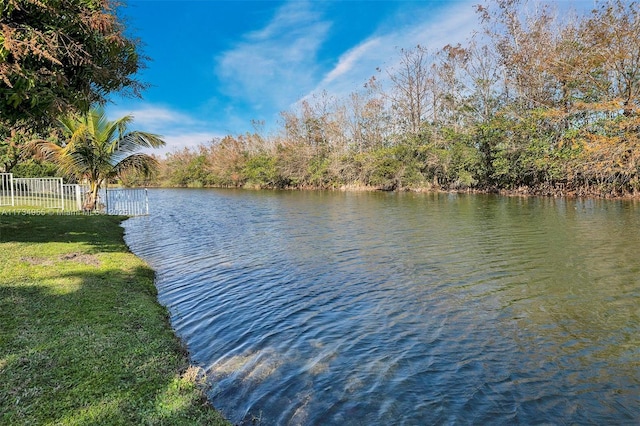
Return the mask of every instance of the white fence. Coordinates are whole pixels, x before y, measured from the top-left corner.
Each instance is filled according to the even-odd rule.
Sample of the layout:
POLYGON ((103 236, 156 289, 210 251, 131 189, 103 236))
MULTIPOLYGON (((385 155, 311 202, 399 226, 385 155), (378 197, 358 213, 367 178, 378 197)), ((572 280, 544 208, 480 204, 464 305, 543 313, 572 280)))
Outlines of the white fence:
MULTIPOLYGON (((84 201, 88 195, 89 191, 88 186, 75 184, 64 184, 62 178, 14 178, 11 173, 0 173, 0 206, 11 206, 52 209, 59 209, 63 211, 79 211, 83 210, 84 201)), ((114 215, 148 215, 149 209, 147 189, 102 189, 99 193, 99 198, 97 202, 98 210, 104 213, 114 215)))
POLYGON ((12 174, 8 173, 0 173, 0 206, 10 205, 9 206, 14 205, 13 182, 13 178, 12 174))
POLYGON ((105 205, 105 213, 112 215, 123 215, 132 216, 149 215, 148 193, 146 188, 133 188, 119 189, 106 189, 100 192, 99 198, 105 205))
POLYGON ((87 188, 81 185, 75 184, 62 184, 62 193, 63 205, 69 210, 82 210, 83 201, 83 193, 87 193, 87 188))
POLYGON ((56 209, 60 209, 64 210, 63 187, 63 183, 62 178, 13 178, 14 205, 18 200, 21 205, 56 209))

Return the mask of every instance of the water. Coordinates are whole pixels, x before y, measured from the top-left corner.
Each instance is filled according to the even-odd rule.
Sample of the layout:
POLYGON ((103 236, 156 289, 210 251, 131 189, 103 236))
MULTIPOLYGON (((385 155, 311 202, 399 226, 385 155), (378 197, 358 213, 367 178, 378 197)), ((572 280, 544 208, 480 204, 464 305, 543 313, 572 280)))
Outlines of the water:
POLYGON ((152 216, 125 221, 127 244, 156 270, 159 299, 170 311, 172 324, 189 349, 193 361, 205 369, 210 381, 209 399, 233 422, 239 424, 291 425, 562 424, 638 424, 640 416, 640 204, 631 202, 436 194, 274 192, 216 190, 152 190, 149 195, 152 216))

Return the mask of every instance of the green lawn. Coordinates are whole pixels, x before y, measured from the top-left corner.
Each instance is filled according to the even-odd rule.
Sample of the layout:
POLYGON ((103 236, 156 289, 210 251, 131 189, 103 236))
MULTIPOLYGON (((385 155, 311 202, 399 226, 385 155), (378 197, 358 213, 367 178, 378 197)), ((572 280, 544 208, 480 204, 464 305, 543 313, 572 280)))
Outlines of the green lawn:
POLYGON ((204 398, 200 371, 189 364, 187 355, 169 325, 166 309, 157 303, 153 271, 142 261, 129 252, 122 238, 121 217, 98 215, 20 215, 18 210, 0 209, 0 424, 45 424, 68 425, 105 424, 196 424, 219 425, 227 424, 204 398))
POLYGON ((14 196, 13 200, 15 207, 11 207, 11 197, 4 195, 0 201, 0 209, 4 208, 11 209, 18 209, 43 212, 41 211, 62 212, 74 212, 80 210, 76 199, 65 197, 62 202, 64 209, 61 209, 61 202, 59 196, 43 197, 45 196, 35 197, 14 196))

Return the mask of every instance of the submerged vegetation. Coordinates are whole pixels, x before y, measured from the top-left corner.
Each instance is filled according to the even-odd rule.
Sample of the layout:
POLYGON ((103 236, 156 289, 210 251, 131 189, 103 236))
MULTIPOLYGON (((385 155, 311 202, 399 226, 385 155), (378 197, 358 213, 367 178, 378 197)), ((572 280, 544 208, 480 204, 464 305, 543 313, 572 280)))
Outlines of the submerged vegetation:
POLYGON ((55 216, 46 215, 32 216, 3 214, 0 224, 0 263, 2 267, 0 289, 0 424, 196 424, 219 425, 227 424, 207 402, 199 384, 201 378, 198 368, 189 365, 187 354, 169 325, 166 310, 157 303, 153 270, 129 252, 123 241, 119 217, 99 215, 55 216))
POLYGON ((323 92, 301 100, 293 110, 282 112, 279 130, 268 136, 259 132, 225 137, 197 148, 171 152, 161 162, 162 170, 155 183, 170 186, 220 186, 274 188, 317 188, 366 187, 388 190, 425 189, 498 191, 504 190, 543 194, 565 194, 611 196, 637 195, 640 188, 640 43, 640 12, 637 4, 620 1, 602 2, 590 14, 558 16, 549 6, 532 11, 524 1, 500 0, 478 7, 479 32, 464 45, 448 45, 434 52, 420 46, 400 50, 395 66, 380 72, 361 88, 342 100, 323 92))

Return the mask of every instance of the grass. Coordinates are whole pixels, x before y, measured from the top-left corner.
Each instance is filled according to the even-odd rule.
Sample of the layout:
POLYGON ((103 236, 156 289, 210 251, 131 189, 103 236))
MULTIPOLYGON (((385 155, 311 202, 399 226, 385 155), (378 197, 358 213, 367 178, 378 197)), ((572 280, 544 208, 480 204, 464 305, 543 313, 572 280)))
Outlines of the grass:
POLYGON ((129 252, 123 241, 123 231, 119 224, 123 218, 103 215, 26 215, 15 209, 0 209, 0 379, 0 424, 79 425, 91 424, 224 425, 229 424, 207 402, 204 396, 200 371, 189 363, 187 354, 170 327, 166 309, 157 302, 153 271, 141 260, 129 252))
MULTIPOLYGON (((35 196, 29 197, 19 196, 15 195, 13 199, 15 205, 22 209, 43 209, 42 205, 49 206, 44 208, 49 211, 62 211, 60 208, 61 201, 59 195, 51 196, 35 196)), ((77 204, 77 200, 66 197, 64 197, 62 201, 64 207, 64 211, 68 212, 80 210, 77 204)), ((0 195, 2 198, 0 201, 0 208, 8 208, 15 209, 9 206, 11 203, 11 197, 4 195, 0 195)))

